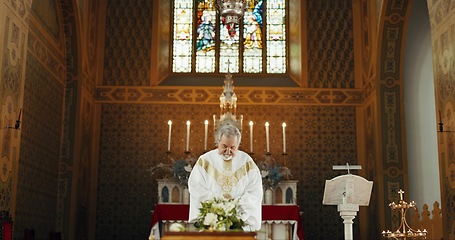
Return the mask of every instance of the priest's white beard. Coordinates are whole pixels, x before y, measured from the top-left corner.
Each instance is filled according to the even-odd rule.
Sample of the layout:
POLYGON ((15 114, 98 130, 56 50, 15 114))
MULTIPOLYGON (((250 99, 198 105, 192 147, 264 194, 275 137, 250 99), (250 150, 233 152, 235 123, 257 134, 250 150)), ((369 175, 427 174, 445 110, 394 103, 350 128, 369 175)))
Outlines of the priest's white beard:
POLYGON ((220 154, 221 158, 225 161, 229 161, 232 160, 233 156, 231 155, 220 154))

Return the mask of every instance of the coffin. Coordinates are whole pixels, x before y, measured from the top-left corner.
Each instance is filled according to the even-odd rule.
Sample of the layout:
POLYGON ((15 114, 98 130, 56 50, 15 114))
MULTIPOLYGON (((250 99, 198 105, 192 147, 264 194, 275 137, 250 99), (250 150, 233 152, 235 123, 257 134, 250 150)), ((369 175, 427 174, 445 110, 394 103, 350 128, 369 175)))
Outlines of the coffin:
POLYGON ((220 240, 256 240, 256 232, 164 232, 162 239, 165 240, 184 240, 188 239, 201 240, 211 240, 215 239, 220 240))

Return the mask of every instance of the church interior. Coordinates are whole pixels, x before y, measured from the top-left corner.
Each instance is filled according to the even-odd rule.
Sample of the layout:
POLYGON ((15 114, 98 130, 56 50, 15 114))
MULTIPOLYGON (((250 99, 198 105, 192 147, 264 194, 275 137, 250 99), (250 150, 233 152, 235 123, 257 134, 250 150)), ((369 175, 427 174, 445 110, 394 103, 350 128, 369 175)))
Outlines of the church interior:
POLYGON ((0 207, 2 224, 11 223, 8 232, 3 224, 0 239, 52 239, 52 233, 58 233, 60 239, 150 239, 152 216, 163 200, 159 179, 165 177, 152 174, 150 170, 171 160, 195 158, 215 146, 216 119, 226 113, 222 101, 228 92, 231 106, 228 112, 241 122, 242 141, 239 149, 246 152, 258 163, 268 160, 291 171, 286 179, 296 184, 290 202, 297 208, 299 228, 303 230, 304 239, 344 239, 344 225, 336 206, 323 204, 326 181, 347 173, 347 170, 334 170, 333 166, 353 166, 349 172, 373 183, 366 207, 361 205, 352 225, 354 239, 384 239, 383 231, 399 229, 402 218, 388 205, 403 200, 416 202, 417 211, 406 217, 411 226, 428 230, 427 239, 455 239, 455 2, 444 0, 244 0, 249 15, 231 27, 220 20, 216 0, 0 0, 0 102, 2 110, 0 140, 0 207), (206 42, 200 41, 198 26, 207 21, 214 24, 213 39, 206 42), (213 15, 202 13, 201 6, 213 15), (31 230, 34 237, 26 238, 31 230))

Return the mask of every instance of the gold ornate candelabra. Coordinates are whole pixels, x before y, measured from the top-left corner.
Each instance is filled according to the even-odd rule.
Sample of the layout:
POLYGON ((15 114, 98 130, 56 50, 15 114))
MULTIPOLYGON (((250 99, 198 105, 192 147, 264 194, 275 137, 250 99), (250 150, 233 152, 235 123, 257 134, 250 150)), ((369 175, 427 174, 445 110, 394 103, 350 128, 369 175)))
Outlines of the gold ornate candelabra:
POLYGON ((393 232, 389 230, 382 232, 382 236, 388 239, 426 239, 426 235, 427 233, 426 229, 420 230, 421 229, 416 230, 412 229, 408 224, 406 220, 406 213, 409 208, 416 209, 416 204, 413 200, 409 204, 403 200, 403 195, 404 191, 400 189, 398 192, 400 195, 400 200, 398 204, 394 202, 389 204, 392 210, 399 210, 401 215, 401 221, 400 225, 397 230, 393 232))

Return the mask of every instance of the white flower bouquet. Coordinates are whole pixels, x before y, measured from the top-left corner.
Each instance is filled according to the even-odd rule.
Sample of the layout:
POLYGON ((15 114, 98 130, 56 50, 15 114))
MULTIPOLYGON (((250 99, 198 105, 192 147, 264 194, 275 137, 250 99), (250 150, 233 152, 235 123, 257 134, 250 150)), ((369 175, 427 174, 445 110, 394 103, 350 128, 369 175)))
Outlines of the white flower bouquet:
POLYGON ((201 202, 200 212, 196 221, 193 225, 198 229, 204 231, 243 231, 243 228, 246 224, 241 218, 244 212, 239 202, 241 198, 233 199, 226 199, 221 197, 219 198, 213 198, 213 199, 201 202))

